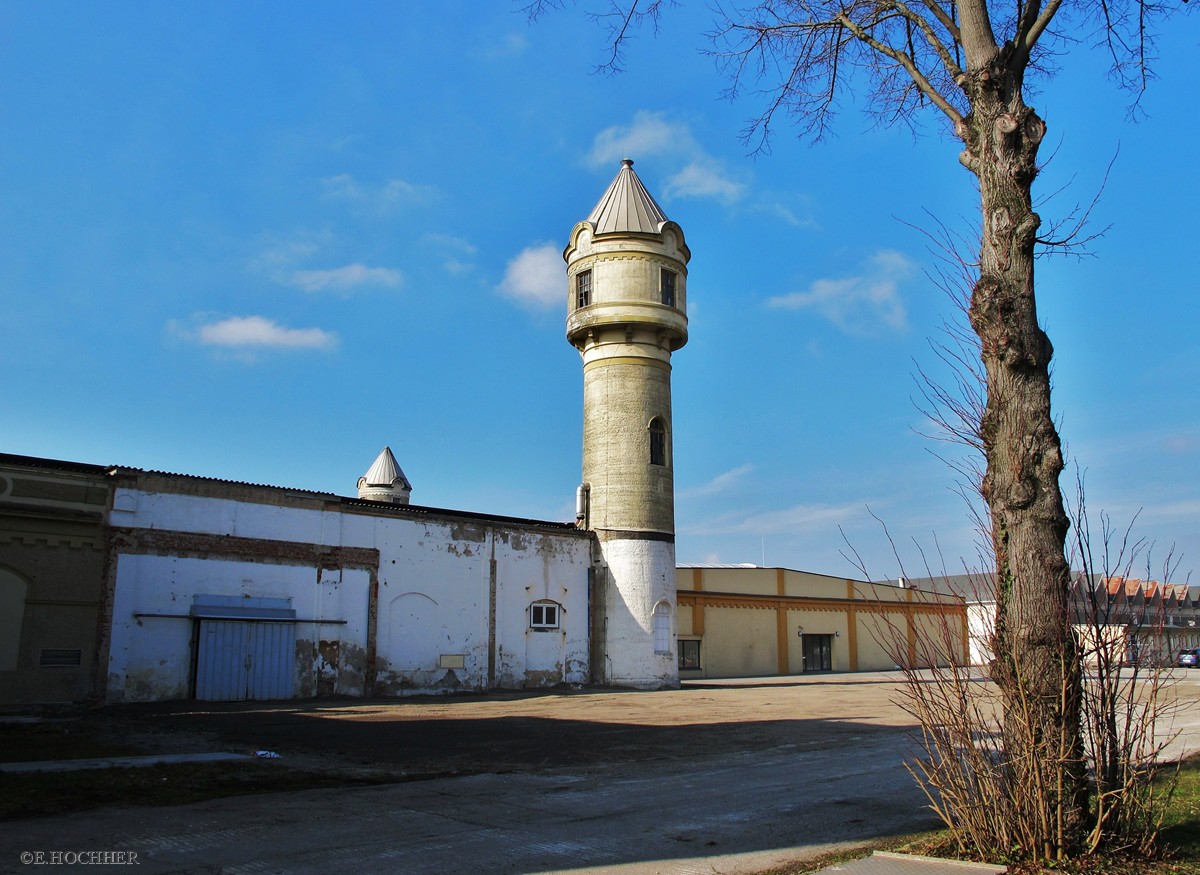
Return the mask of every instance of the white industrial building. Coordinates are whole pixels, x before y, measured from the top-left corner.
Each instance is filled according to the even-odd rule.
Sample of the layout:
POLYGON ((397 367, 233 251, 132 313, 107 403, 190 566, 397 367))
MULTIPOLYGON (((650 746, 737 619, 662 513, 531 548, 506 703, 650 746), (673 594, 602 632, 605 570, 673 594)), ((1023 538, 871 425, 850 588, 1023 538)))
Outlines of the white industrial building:
MULTIPOLYGON (((109 700, 285 698, 323 694, 362 695, 538 686, 589 681, 588 587, 593 537, 573 526, 475 515, 378 501, 365 500, 117 468, 111 515, 112 570, 108 596, 112 609, 105 662, 104 695, 109 700)), ((398 467, 388 448, 376 463, 398 467)))

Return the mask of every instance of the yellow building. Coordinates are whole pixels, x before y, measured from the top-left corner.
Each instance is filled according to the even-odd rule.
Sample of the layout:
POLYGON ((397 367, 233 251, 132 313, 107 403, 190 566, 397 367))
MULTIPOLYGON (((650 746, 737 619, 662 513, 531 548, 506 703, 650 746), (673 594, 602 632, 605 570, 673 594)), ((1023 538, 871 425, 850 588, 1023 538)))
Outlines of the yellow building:
POLYGON ((910 587, 869 582, 777 568, 749 566, 680 566, 677 570, 678 649, 681 679, 788 675, 819 671, 847 672, 888 670, 896 667, 969 662, 967 613, 964 601, 956 596, 922 591, 910 587))

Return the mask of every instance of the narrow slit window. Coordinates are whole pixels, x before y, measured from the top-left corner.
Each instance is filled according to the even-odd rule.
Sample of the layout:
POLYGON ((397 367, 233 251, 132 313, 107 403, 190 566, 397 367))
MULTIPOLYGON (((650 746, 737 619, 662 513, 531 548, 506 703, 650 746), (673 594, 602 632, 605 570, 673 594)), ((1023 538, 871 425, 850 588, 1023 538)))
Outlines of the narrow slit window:
POLYGON ((592 272, 590 269, 581 272, 576 275, 576 306, 581 307, 588 306, 591 302, 592 288, 592 272))
POLYGON ((676 284, 677 276, 674 272, 664 268, 661 271, 661 299, 663 304, 670 307, 676 307, 676 284))
POLYGON ((650 460, 651 465, 666 466, 667 462, 666 443, 666 429, 663 420, 656 416, 649 425, 649 438, 650 460))

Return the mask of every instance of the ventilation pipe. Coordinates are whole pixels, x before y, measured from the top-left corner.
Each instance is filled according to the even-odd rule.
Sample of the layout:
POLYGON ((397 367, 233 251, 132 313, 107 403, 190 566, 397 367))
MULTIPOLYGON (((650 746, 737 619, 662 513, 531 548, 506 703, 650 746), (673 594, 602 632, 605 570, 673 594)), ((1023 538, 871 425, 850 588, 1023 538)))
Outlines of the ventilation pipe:
POLYGON ((589 507, 590 487, 589 483, 582 483, 577 487, 576 500, 576 525, 581 528, 586 528, 589 507))

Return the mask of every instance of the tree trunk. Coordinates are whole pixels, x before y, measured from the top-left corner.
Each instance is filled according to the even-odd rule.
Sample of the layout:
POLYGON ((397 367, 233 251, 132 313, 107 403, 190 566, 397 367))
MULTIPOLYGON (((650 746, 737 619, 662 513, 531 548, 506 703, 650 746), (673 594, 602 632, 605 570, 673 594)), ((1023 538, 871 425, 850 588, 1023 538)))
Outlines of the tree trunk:
POLYGON ((1068 610, 1069 569, 1064 552, 1068 524, 1058 480, 1063 464, 1060 440, 1051 417, 1049 366, 1053 350, 1037 319, 1034 290, 1034 247, 1040 219, 1032 208, 1031 187, 1037 173, 1036 156, 1046 125, 1021 99, 1021 70, 1006 68, 1003 50, 989 69, 974 72, 966 85, 973 110, 959 133, 967 145, 962 161, 978 176, 983 220, 979 279, 973 290, 969 311, 971 324, 981 340, 981 357, 986 371, 987 403, 980 430, 988 462, 981 492, 990 509, 998 588, 993 676, 1000 689, 1004 711, 1004 736, 1014 831, 1012 838, 1026 853, 1055 858, 1075 850, 1083 836, 1087 807, 1087 789, 1080 730, 1081 677, 1068 610))

